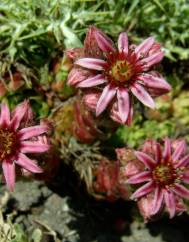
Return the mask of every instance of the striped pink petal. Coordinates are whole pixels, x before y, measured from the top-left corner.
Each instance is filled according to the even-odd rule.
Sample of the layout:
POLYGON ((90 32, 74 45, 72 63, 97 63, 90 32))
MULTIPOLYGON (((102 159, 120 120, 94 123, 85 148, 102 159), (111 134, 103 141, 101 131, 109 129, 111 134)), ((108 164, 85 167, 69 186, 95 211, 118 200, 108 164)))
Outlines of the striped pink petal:
POLYGON ((19 165, 23 168, 31 172, 35 173, 39 173, 43 172, 41 168, 37 165, 35 161, 30 159, 25 155, 21 153, 20 153, 17 160, 15 160, 15 163, 19 165))
POLYGON ((154 199, 153 201, 152 214, 154 214, 158 213, 161 208, 163 204, 163 193, 161 188, 157 187, 155 190, 154 199))
POLYGON ((150 181, 152 179, 151 174, 152 173, 148 171, 144 171, 144 172, 139 173, 133 176, 127 180, 127 183, 131 184, 135 184, 142 183, 148 181, 150 181))
POLYGON ((14 189, 15 183, 15 165, 14 163, 10 161, 4 160, 2 164, 3 172, 5 179, 6 182, 8 187, 10 190, 11 191, 15 190, 14 189))
POLYGON ((29 109, 29 105, 28 101, 25 100, 25 101, 21 103, 15 108, 13 112, 13 116, 11 122, 11 126, 14 130, 18 129, 22 120, 23 120, 24 116, 28 110, 29 109))
POLYGON ((158 52, 148 57, 143 59, 142 62, 145 63, 145 64, 148 68, 155 64, 159 63, 163 58, 164 57, 164 53, 161 51, 159 52, 158 52))
POLYGON ((161 145, 159 143, 155 142, 153 148, 154 146, 155 159, 158 164, 161 160, 162 158, 162 156, 161 145))
POLYGON ((186 142, 184 140, 180 141, 180 142, 177 146, 172 156, 172 158, 173 162, 177 162, 185 151, 186 149, 186 142))
POLYGON ((184 167, 188 166, 189 162, 189 155, 187 155, 183 157, 179 162, 174 165, 176 169, 177 168, 184 167))
POLYGON ((153 37, 150 37, 145 40, 139 45, 135 48, 135 52, 139 58, 140 55, 144 55, 147 54, 150 49, 154 43, 154 41, 155 41, 153 37))
POLYGON ((107 85, 104 89, 98 101, 96 109, 96 116, 99 116, 106 108, 110 102, 114 97, 116 93, 116 88, 111 86, 112 85, 107 85))
POLYGON ((118 106, 118 114, 123 124, 127 121, 130 110, 130 100, 128 92, 129 91, 125 88, 119 88, 117 92, 118 106))
POLYGON ((185 187, 184 186, 179 184, 175 184, 173 188, 170 189, 179 196, 186 199, 189 199, 189 190, 185 187))
POLYGON ((153 109, 155 108, 155 104, 152 98, 149 94, 144 88, 143 86, 137 83, 133 84, 131 87, 131 91, 133 94, 134 95, 145 105, 153 109))
POLYGON ((20 149, 22 153, 39 153, 48 151, 50 147, 50 145, 46 144, 42 144, 38 142, 27 141, 23 141, 22 143, 21 141, 21 149, 20 149))
POLYGON ((88 78, 82 81, 78 84, 77 83, 77 87, 83 88, 87 88, 96 86, 104 83, 107 82, 103 75, 99 74, 93 77, 88 78))
POLYGON ((149 74, 145 74, 140 76, 139 75, 138 79, 143 81, 143 84, 147 87, 149 88, 160 89, 164 91, 169 92, 171 89, 171 87, 169 83, 164 80, 163 78, 157 77, 149 74))
POLYGON ((120 34, 118 40, 118 48, 119 52, 124 52, 126 55, 128 52, 128 37, 126 33, 124 32, 120 34))
POLYGON ((106 35, 101 33, 102 32, 96 31, 95 33, 95 37, 98 45, 101 50, 107 52, 114 52, 115 50, 112 42, 111 39, 109 39, 106 35))
POLYGON ((0 122, 1 127, 3 125, 8 126, 10 123, 10 111, 8 105, 6 103, 2 103, 1 106, 0 122))
POLYGON ((169 138, 166 138, 165 141, 164 145, 165 143, 164 153, 163 151, 164 160, 166 161, 170 161, 171 157, 171 142, 169 138))
POLYGON ((30 138, 33 137, 40 135, 48 131, 48 127, 45 125, 35 125, 37 126, 27 127, 29 128, 24 128, 19 131, 18 130, 18 134, 20 138, 20 140, 25 140, 30 138))
POLYGON ((166 190, 163 191, 165 203, 168 211, 170 215, 170 218, 173 218, 175 214, 176 210, 176 207, 174 195, 173 193, 166 190))
POLYGON ((133 116, 134 111, 132 103, 130 101, 130 110, 126 124, 129 126, 132 124, 133 116))
POLYGON ((187 184, 189 184, 189 171, 187 171, 183 173, 182 176, 182 181, 187 184))
POLYGON ((154 183, 151 181, 141 187, 135 191, 136 192, 132 194, 131 199, 136 199, 146 195, 151 192, 154 188, 154 183))
POLYGON ((153 169, 156 164, 156 161, 145 153, 138 151, 136 151, 134 152, 136 156, 145 166, 151 170, 152 169, 153 169))
POLYGON ((106 65, 107 64, 106 61, 102 60, 103 59, 91 58, 80 58, 82 59, 78 59, 75 63, 75 64, 83 67, 89 69, 96 70, 100 71, 105 69, 104 68, 106 65))

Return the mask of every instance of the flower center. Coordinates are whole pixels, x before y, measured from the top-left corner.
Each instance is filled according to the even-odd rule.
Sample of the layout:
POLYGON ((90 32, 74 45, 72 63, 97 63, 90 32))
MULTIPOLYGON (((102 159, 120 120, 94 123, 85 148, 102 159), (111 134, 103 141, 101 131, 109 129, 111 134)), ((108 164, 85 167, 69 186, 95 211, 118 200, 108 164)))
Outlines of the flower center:
POLYGON ((122 83, 126 82, 131 79, 131 78, 133 74, 132 66, 128 61, 124 60, 118 60, 117 62, 112 65, 109 71, 109 76, 111 76, 111 80, 112 79, 116 82, 122 83))
POLYGON ((157 184, 163 187, 169 186, 173 184, 174 184, 175 180, 180 177, 179 176, 177 170, 173 167, 171 163, 166 163, 168 164, 161 164, 156 167, 152 173, 153 177, 153 178, 157 184))
POLYGON ((4 129, 0 128, 0 161, 3 162, 1 161, 11 155, 15 152, 16 138, 16 134, 13 132, 7 129, 4 129))

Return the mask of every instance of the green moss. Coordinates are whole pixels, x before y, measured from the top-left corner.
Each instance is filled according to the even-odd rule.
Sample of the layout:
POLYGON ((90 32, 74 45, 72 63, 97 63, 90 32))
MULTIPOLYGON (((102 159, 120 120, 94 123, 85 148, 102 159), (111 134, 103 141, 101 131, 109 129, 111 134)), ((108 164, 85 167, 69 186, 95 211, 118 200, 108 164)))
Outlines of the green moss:
POLYGON ((170 120, 165 121, 161 122, 154 120, 148 120, 140 123, 138 122, 134 122, 131 127, 126 126, 122 126, 118 129, 117 134, 118 139, 124 144, 129 146, 135 148, 142 144, 143 143, 145 139, 151 139, 151 138, 155 139, 159 139, 168 136, 170 137, 174 135, 175 129, 175 124, 170 120))

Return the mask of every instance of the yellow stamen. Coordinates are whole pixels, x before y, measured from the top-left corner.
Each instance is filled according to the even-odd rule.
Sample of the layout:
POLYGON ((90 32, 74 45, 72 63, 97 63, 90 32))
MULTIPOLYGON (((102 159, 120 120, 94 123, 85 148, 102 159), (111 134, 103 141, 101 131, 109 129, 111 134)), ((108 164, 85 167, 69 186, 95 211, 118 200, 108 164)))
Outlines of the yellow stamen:
POLYGON ((0 128, 0 159, 1 161, 11 154, 12 153, 14 152, 14 147, 16 143, 16 137, 15 133, 7 129, 4 129, 0 128))

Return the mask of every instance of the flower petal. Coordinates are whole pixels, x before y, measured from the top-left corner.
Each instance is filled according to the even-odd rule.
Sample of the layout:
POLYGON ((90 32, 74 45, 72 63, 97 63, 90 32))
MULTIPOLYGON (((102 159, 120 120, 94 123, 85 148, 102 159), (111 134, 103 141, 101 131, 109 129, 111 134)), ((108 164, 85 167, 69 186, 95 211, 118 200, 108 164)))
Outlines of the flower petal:
POLYGON ((141 187, 135 191, 136 192, 132 194, 131 199, 134 200, 132 199, 136 199, 138 198, 146 195, 151 192, 154 188, 154 183, 151 181, 141 187))
POLYGON ((187 183, 185 184, 189 184, 189 170, 188 170, 182 174, 182 182, 187 183))
POLYGON ((150 37, 145 40, 139 45, 135 48, 135 53, 136 53, 139 58, 141 56, 139 55, 143 55, 147 54, 150 49, 154 43, 154 41, 155 41, 153 37, 150 37))
POLYGON ((151 174, 152 173, 148 171, 144 171, 144 172, 139 173, 133 176, 127 180, 127 183, 131 184, 135 184, 142 183, 146 181, 150 181, 152 179, 151 174))
POLYGON ((126 33, 127 32, 122 32, 124 33, 120 33, 118 40, 118 48, 119 52, 124 52, 126 55, 128 52, 128 37, 126 33))
POLYGON ((2 164, 3 172, 7 185, 11 192, 12 191, 14 190, 15 182, 15 164, 13 162, 6 160, 4 160, 2 164))
POLYGON ((185 152, 186 148, 186 144, 185 140, 184 140, 180 141, 180 142, 177 146, 172 156, 172 158, 173 162, 174 162, 178 161, 184 152, 185 152))
POLYGON ((184 167, 188 166, 189 162, 189 154, 185 156, 179 161, 179 162, 174 165, 176 169, 177 168, 184 167))
POLYGON ((154 214, 158 213, 162 206, 163 202, 163 193, 161 188, 157 187, 155 190, 153 205, 152 210, 152 214, 154 214))
POLYGON ((13 116, 11 122, 11 127, 15 130, 19 128, 17 127, 19 127, 22 120, 23 120, 24 116, 28 110, 29 108, 29 102, 26 100, 24 101, 17 106, 13 111, 13 116))
MULTIPOLYGON (((123 114, 119 112, 118 107, 118 101, 115 101, 112 106, 111 109, 110 116, 114 121, 119 123, 122 124, 123 124, 122 119, 121 119, 120 115, 121 115, 123 114)), ((128 117, 125 123, 124 124, 129 125, 127 126, 131 125, 133 116, 133 108, 131 100, 130 101, 129 112, 128 117)))
POLYGON ((161 160, 162 158, 162 156, 161 145, 159 143, 155 142, 153 146, 154 147, 155 159, 158 164, 161 160))
POLYGON ((0 126, 4 125, 6 126, 10 124, 10 111, 8 105, 6 103, 2 103, 1 106, 0 122, 0 126))
POLYGON ((31 172, 36 173, 40 173, 44 171, 37 165, 35 161, 30 159, 25 155, 21 153, 20 153, 17 160, 15 160, 15 163, 19 165, 25 169, 31 172))
POLYGON ((98 45, 101 50, 107 52, 114 52, 115 50, 112 42, 110 38, 104 34, 100 33, 102 32, 96 31, 95 33, 95 37, 98 45))
POLYGON ((139 75, 138 79, 143 81, 143 83, 146 87, 156 89, 160 89, 164 91, 169 92, 171 89, 171 87, 169 83, 164 79, 163 78, 154 76, 150 74, 145 74, 140 76, 139 75))
POLYGON ((96 86, 104 83, 108 81, 104 78, 104 76, 100 74, 97 75, 93 77, 90 77, 82 81, 78 84, 77 83, 77 87, 83 88, 87 88, 96 86))
POLYGON ((163 191, 165 203, 168 211, 170 215, 170 218, 173 218, 175 214, 176 210, 175 198, 173 193, 166 190, 163 191))
POLYGON ((133 94, 134 95, 145 105, 153 109, 155 108, 155 104, 152 98, 149 94, 144 88, 143 86, 137 83, 133 84, 131 87, 131 91, 133 94))
POLYGON ((22 141, 24 142, 21 142, 21 149, 20 149, 22 153, 39 153, 48 151, 50 147, 51 146, 47 144, 43 144, 39 142, 26 141, 22 141))
POLYGON ((186 199, 189 199, 189 190, 185 187, 184 186, 179 184, 175 184, 173 188, 170 189, 179 196, 186 199))
POLYGON ((99 116, 106 108, 115 95, 116 93, 116 88, 111 86, 112 85, 107 85, 104 89, 98 101, 96 109, 96 116, 99 116))
POLYGON ((148 57, 143 59, 142 62, 145 63, 146 67, 148 68, 155 64, 159 63, 163 58, 164 56, 164 52, 160 51, 160 52, 155 53, 152 55, 148 57))
POLYGON ((126 124, 129 126, 132 124, 133 116, 134 111, 133 106, 131 101, 130 104, 130 110, 126 124))
POLYGON ((18 130, 18 134, 20 138, 20 140, 25 140, 30 138, 33 137, 40 135, 48 131, 48 127, 45 125, 37 125, 35 126, 24 128, 19 131, 18 130))
POLYGON ((163 156, 165 161, 170 161, 171 157, 171 142, 169 138, 166 138, 164 143, 165 147, 164 149, 163 156))
POLYGON ((119 88, 117 92, 118 105, 118 109, 119 117, 120 117, 123 124, 127 121, 130 110, 130 101, 128 91, 126 88, 119 88))
POLYGON ((104 70, 105 65, 106 67, 107 62, 101 59, 93 58, 80 58, 82 59, 78 59, 75 63, 75 64, 83 67, 86 68, 94 70, 98 70, 99 71, 104 70))
POLYGON ((134 152, 138 160, 139 159, 147 168, 152 169, 153 169, 156 164, 156 161, 145 153, 138 151, 136 151, 134 152))

